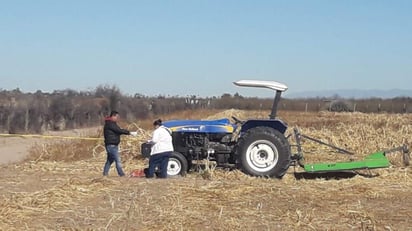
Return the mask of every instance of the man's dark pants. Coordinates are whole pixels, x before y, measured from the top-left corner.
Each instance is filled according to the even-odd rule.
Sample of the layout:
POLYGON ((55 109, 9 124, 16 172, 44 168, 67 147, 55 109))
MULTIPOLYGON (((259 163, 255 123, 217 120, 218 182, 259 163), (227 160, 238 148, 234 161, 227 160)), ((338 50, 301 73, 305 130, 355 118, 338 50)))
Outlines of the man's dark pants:
POLYGON ((115 162, 116 169, 119 176, 124 176, 125 174, 123 171, 119 153, 118 150, 118 145, 106 145, 107 157, 106 164, 105 162, 103 173, 104 176, 107 176, 110 169, 112 163, 115 162))

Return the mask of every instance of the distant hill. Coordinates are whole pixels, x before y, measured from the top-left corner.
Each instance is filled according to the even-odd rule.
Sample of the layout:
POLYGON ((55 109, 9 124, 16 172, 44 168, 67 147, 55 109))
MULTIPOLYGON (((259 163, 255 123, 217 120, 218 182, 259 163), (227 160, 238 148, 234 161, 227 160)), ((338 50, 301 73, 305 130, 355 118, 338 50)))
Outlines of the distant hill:
POLYGON ((336 90, 314 91, 292 92, 286 92, 285 95, 286 98, 310 98, 323 97, 330 98, 336 96, 343 98, 352 98, 356 99, 371 98, 384 98, 407 97, 412 97, 412 90, 399 89, 383 90, 370 90, 348 89, 342 89, 340 90, 336 90))

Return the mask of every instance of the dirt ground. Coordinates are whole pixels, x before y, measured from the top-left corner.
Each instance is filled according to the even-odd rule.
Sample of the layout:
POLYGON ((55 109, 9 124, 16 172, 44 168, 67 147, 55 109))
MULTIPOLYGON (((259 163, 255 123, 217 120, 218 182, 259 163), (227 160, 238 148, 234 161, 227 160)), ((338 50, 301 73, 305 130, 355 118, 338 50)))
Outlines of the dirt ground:
POLYGON ((23 159, 27 154, 29 152, 29 148, 36 144, 37 143, 43 141, 40 139, 32 138, 26 139, 28 138, 14 137, 0 137, 0 164, 6 164, 16 162, 23 159))
POLYGON ((86 136, 97 133, 100 127, 93 127, 91 128, 87 128, 77 129, 62 131, 49 131, 43 134, 47 138, 37 137, 37 135, 33 137, 27 136, 20 136, 16 135, 17 137, 12 136, 8 137, 4 136, 4 137, 0 136, 0 165, 8 164, 18 162, 22 160, 29 154, 30 150, 33 146, 56 142, 61 139, 57 137, 81 137, 86 136), (50 138, 54 136, 58 138, 50 138))
MULTIPOLYGON (((32 143, 43 142, 37 139, 7 138, 0 138, 3 148, 0 149, 3 164, 0 168, 0 230, 412 230, 412 168, 395 164, 389 168, 365 171, 360 175, 353 174, 331 175, 312 175, 302 174, 302 170, 291 167, 288 172, 281 180, 250 177, 238 171, 217 170, 206 172, 191 172, 187 176, 164 180, 139 178, 118 177, 113 166, 109 177, 102 177, 101 174, 106 154, 101 150, 91 158, 75 161, 36 160, 9 163, 24 156, 32 143), (9 154, 2 154, 8 150, 9 154)), ((352 137, 353 124, 344 124, 353 139, 366 139, 358 145, 367 146, 389 140, 395 140, 387 129, 384 137, 378 135, 379 129, 368 138, 368 134, 359 130, 359 137, 352 137)), ((145 160, 132 158, 124 161, 124 167, 127 172, 147 166, 145 160)), ((394 136, 411 131, 411 124, 405 128, 395 126, 394 136)), ((355 123, 375 123, 369 118, 362 115, 354 115, 360 117, 355 123)), ((394 117, 395 121, 412 121, 409 117, 394 117)), ((336 133, 336 131, 322 130, 326 137, 336 133)), ((354 119, 352 113, 338 119, 354 119)), ((326 119, 314 114, 314 118, 326 119)), ((327 117, 337 119, 334 114, 327 117)), ((80 132, 70 131, 74 135, 80 132)), ((332 125, 332 130, 339 126, 332 125)), ((301 123, 298 118, 295 122, 301 123)))

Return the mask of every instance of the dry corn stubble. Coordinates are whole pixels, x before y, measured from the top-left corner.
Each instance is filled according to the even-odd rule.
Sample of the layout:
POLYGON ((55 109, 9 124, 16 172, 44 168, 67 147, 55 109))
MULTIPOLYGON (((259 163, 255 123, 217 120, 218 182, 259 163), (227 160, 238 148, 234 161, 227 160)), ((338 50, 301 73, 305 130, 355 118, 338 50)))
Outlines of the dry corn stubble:
MULTIPOLYGON (((326 180, 322 178, 296 180, 292 167, 282 180, 249 177, 238 171, 225 171, 211 167, 207 179, 200 174, 193 173, 184 178, 164 180, 149 180, 137 178, 117 178, 113 167, 109 178, 99 177, 106 157, 104 149, 99 143, 79 142, 77 151, 84 155, 80 157, 67 150, 70 144, 56 144, 51 147, 42 147, 39 152, 46 152, 22 163, 2 167, 0 182, 1 199, 0 206, 0 230, 40 229, 65 230, 116 230, 120 229, 135 230, 323 230, 407 230, 412 228, 409 221, 412 205, 409 199, 412 186, 411 169, 402 167, 398 155, 390 157, 393 167, 371 171, 379 177, 369 178, 358 176, 336 180, 326 180), (67 151, 69 158, 59 159, 58 155, 67 151)), ((306 162, 347 160, 351 158, 359 159, 374 151, 399 145, 406 142, 411 133, 412 116, 406 115, 347 113, 302 113, 280 112, 280 116, 292 126, 296 126, 305 134, 357 153, 353 156, 335 154, 329 149, 306 141, 303 145, 306 162)), ((121 144, 125 172, 146 166, 146 160, 138 157, 140 144, 151 134, 142 131, 139 138, 125 137, 121 144)), ((218 114, 215 118, 235 116, 241 119, 266 116, 269 112, 254 112, 230 110, 218 114)), ((130 126, 137 129, 137 125, 130 126)))

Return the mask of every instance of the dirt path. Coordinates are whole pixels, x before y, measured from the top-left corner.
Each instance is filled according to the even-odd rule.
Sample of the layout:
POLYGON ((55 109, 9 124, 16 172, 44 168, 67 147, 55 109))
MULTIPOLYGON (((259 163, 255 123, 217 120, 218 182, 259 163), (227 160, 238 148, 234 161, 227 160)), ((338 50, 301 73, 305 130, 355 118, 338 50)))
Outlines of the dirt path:
MULTIPOLYGON (((35 145, 53 142, 55 142, 60 139, 48 139, 33 137, 0 137, 0 165, 14 163, 22 160, 28 155, 31 148, 35 145)), ((43 134, 49 136, 58 136, 81 137, 86 137, 90 135, 94 135, 98 133, 98 132, 101 127, 93 127, 91 128, 87 128, 77 129, 62 131, 51 131, 43 134)))

